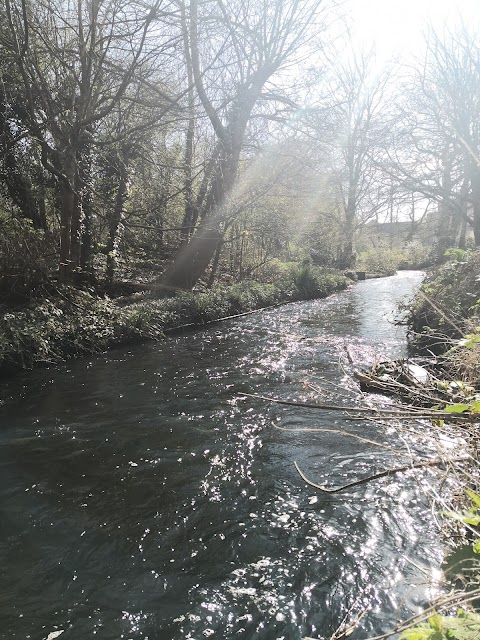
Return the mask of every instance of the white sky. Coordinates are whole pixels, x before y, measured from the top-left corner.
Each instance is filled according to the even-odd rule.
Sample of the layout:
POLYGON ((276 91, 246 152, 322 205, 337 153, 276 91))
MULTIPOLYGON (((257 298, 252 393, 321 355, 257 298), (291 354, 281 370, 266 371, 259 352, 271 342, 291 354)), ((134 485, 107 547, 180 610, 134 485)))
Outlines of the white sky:
POLYGON ((451 27, 462 19, 469 26, 480 31, 480 0, 348 0, 347 6, 353 21, 352 31, 354 38, 367 45, 376 43, 377 58, 388 58, 397 53, 414 53, 421 50, 423 38, 422 34, 426 26, 430 23, 436 28, 440 28, 445 24, 451 27))

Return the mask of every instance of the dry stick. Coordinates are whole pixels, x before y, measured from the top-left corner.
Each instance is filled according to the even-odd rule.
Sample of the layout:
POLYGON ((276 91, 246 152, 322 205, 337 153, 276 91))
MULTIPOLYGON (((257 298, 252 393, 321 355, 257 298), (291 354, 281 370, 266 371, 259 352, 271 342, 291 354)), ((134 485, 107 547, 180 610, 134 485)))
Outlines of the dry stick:
MULTIPOLYGON (((334 388, 336 394, 341 395, 348 399, 348 400, 352 400, 352 390, 347 390, 339 385, 328 381, 321 381, 321 383, 315 383, 305 381, 304 384, 310 389, 318 394, 332 394, 331 390, 327 388, 323 388, 322 385, 329 385, 334 388)), ((360 394, 355 390, 355 395, 357 398, 360 394)))
MULTIPOLYGON (((438 466, 447 462, 442 458, 433 460, 416 463, 409 465, 388 469, 373 475, 347 484, 337 488, 330 488, 324 487, 308 479, 303 473, 295 461, 294 464, 298 473, 305 482, 311 486, 318 489, 323 492, 331 494, 340 492, 350 488, 364 484, 370 481, 375 480, 390 475, 410 470, 411 469, 438 466)), ((459 461, 470 459, 470 456, 463 456, 461 457, 453 458, 450 462, 459 461)))
MULTIPOLYGON (((470 420, 470 416, 460 414, 456 414, 435 410, 426 410, 421 413, 416 413, 415 407, 413 411, 409 410, 402 411, 364 407, 351 407, 338 405, 322 404, 315 404, 284 400, 277 399, 260 395, 245 393, 238 394, 243 397, 248 397, 283 405, 325 410, 365 413, 372 413, 383 419, 390 417, 395 418, 432 418, 430 417, 441 418, 470 420)), ((362 416, 351 416, 350 419, 362 419, 362 416)))
POLYGON ((462 329, 450 318, 442 310, 439 306, 435 303, 420 289, 418 292, 419 296, 424 298, 447 323, 449 323, 463 338, 464 336, 462 329))
MULTIPOLYGON (((347 411, 368 412, 391 414, 399 415, 402 412, 384 409, 380 410, 375 408, 363 407, 353 407, 338 405, 305 403, 301 402, 278 399, 261 395, 251 394, 242 392, 238 395, 254 398, 278 404, 308 408, 327 410, 347 411)), ((434 414, 437 415, 438 411, 434 414)))

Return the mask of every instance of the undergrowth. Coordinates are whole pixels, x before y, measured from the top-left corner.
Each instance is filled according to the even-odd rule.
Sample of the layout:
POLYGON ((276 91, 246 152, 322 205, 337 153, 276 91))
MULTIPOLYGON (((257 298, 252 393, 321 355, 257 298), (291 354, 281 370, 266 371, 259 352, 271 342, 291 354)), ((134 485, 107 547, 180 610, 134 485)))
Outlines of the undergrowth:
MULTIPOLYGON (((460 525, 444 564, 444 575, 452 590, 438 598, 429 609, 396 628, 395 633, 401 632, 400 640, 480 640, 480 494, 478 446, 480 442, 478 425, 480 377, 480 251, 450 250, 445 257, 449 260, 428 275, 410 311, 410 325, 413 337, 412 346, 414 351, 435 354, 435 372, 444 384, 464 391, 467 400, 450 405, 444 410, 457 414, 469 414, 470 420, 463 427, 463 436, 471 458, 464 469, 453 471, 456 482, 463 490, 451 499, 451 510, 442 515, 455 519, 460 525)), ((441 421, 437 421, 436 428, 443 426, 441 421)))
POLYGON ((201 325, 224 317, 286 302, 323 297, 347 286, 348 280, 342 275, 325 272, 310 266, 292 268, 280 281, 273 283, 263 283, 248 281, 228 286, 218 286, 203 292, 182 292, 171 298, 149 299, 122 307, 107 298, 98 298, 86 292, 71 288, 60 290, 61 295, 52 296, 22 308, 6 310, 0 318, 0 372, 21 368, 30 368, 39 363, 56 363, 73 356, 102 352, 111 347, 161 338, 165 332, 185 325, 201 325))

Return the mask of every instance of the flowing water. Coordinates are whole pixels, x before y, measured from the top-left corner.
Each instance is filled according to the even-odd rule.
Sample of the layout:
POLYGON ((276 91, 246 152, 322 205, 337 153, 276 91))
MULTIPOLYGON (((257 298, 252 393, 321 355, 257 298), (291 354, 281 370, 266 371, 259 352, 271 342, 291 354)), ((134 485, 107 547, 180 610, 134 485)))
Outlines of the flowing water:
MULTIPOLYGON (((392 323, 398 302, 412 294, 423 274, 409 271, 390 278, 361 282, 325 300, 291 304, 173 337, 161 343, 114 351, 91 360, 81 359, 59 367, 18 375, 4 385, 0 410, 0 551, 0 636, 9 639, 45 639, 53 630, 63 630, 62 639, 138 640, 262 638, 273 640, 328 636, 348 611, 367 610, 352 638, 362 638, 389 629, 397 619, 417 611, 428 595, 428 584, 442 557, 423 487, 434 472, 426 470, 382 479, 340 494, 325 495, 304 484, 292 464, 296 461, 308 477, 328 485, 341 485, 399 462, 392 452, 331 432, 280 431, 272 426, 342 429, 338 414, 271 404, 240 396, 243 392, 287 398, 310 397, 309 382, 331 390, 336 402, 357 402, 345 349, 362 365, 381 355, 405 355, 405 329, 392 323)), ((385 432, 369 422, 347 422, 348 430, 367 438, 385 441, 393 448, 405 445, 393 428, 385 432)), ((365 396, 362 401, 377 405, 386 401, 378 396, 365 396)))

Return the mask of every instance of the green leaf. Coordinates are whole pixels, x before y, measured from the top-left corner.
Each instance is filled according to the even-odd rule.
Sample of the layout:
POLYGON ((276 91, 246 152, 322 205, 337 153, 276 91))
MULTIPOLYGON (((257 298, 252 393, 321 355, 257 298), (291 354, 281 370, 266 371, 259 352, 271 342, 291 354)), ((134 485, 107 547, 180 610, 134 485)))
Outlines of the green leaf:
POLYGON ((475 527, 480 524, 480 512, 474 509, 463 512, 456 513, 454 512, 441 512, 446 516, 463 523, 475 527))
POLYGON ((433 640, 435 632, 429 625, 419 625, 403 632, 400 636, 399 640, 433 640))
POLYGON ((428 625, 424 624, 421 624, 405 631, 400 635, 400 640, 448 640, 443 623, 445 618, 441 615, 435 614, 428 619, 428 625))
POLYGON ((465 489, 465 493, 470 497, 476 506, 480 508, 480 496, 472 491, 468 489, 465 489))
POLYGON ((437 614, 432 616, 428 619, 428 622, 431 628, 439 632, 442 632, 442 616, 437 614))
POLYGON ((456 404, 447 405, 444 410, 447 413, 462 413, 469 410, 469 405, 464 403, 458 403, 456 404))
POLYGON ((474 553, 476 554, 480 554, 480 538, 478 539, 477 539, 475 543, 474 543, 472 548, 474 553))
POLYGON ((457 513, 453 511, 442 511, 442 515, 447 516, 447 518, 452 518, 452 520, 458 520, 458 522, 463 522, 464 524, 468 524, 473 527, 479 526, 480 522, 480 511, 477 509, 470 509, 467 511, 462 511, 457 513))
POLYGON ((451 618, 443 617, 444 627, 447 631, 448 637, 457 640, 478 640, 480 637, 480 616, 479 614, 460 611, 456 617, 451 618))
POLYGON ((477 400, 470 403, 470 412, 475 413, 479 413, 480 411, 480 401, 477 400))
POLYGON ((474 527, 478 526, 480 523, 480 513, 468 512, 462 515, 462 521, 466 524, 470 525, 474 527))

